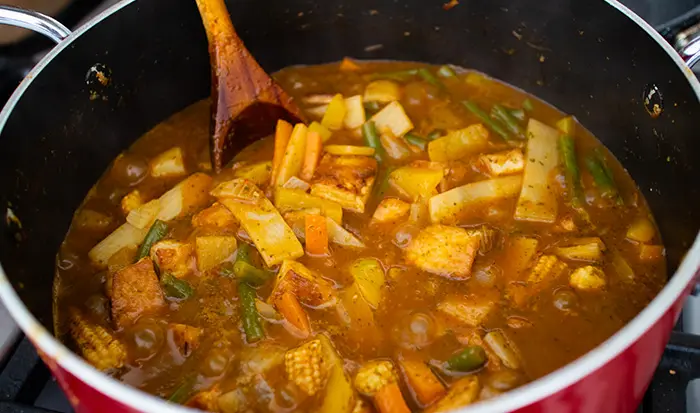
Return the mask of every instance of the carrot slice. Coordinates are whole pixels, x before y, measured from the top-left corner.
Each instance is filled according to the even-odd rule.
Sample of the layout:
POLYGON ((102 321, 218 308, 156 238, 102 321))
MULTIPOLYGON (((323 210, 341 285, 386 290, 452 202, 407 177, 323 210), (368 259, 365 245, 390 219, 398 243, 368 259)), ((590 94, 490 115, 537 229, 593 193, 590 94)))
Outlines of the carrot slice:
POLYGON ((320 215, 308 214, 305 217, 305 237, 306 239, 305 244, 307 253, 314 255, 323 255, 327 253, 329 240, 326 217, 320 215))
POLYGON ((281 315, 293 326, 297 328, 300 334, 304 337, 306 337, 310 334, 311 330, 310 324, 306 313, 301 305, 295 295, 287 291, 279 295, 275 300, 275 306, 281 315))
POLYGON ((272 166, 271 181, 271 185, 274 185, 279 171, 280 165, 284 156, 293 128, 291 124, 281 119, 277 122, 274 141, 274 150, 272 166))
POLYGON ((430 404, 444 395, 446 391, 444 386, 426 364, 421 361, 413 360, 401 360, 400 365, 406 377, 409 386, 413 392, 417 400, 421 405, 426 406, 430 404))
POLYGON ((356 71, 360 69, 360 66, 351 59, 345 56, 341 62, 339 69, 341 71, 356 71))
POLYGON ((315 171, 320 155, 322 147, 322 138, 318 132, 309 130, 307 134, 307 139, 303 164, 300 174, 300 179, 307 181, 311 180, 315 171))
POLYGON ((410 411, 404 400, 399 387, 397 383, 395 382, 381 388, 373 397, 374 403, 379 413, 409 413, 410 411))

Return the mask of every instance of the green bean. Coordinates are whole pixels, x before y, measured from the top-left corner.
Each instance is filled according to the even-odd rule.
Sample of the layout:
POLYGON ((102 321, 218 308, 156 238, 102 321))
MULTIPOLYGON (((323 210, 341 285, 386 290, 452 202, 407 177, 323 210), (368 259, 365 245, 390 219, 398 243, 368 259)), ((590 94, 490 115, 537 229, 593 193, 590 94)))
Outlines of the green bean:
POLYGON ((258 268, 251 264, 242 260, 236 260, 233 266, 233 271, 237 278, 241 281, 243 281, 252 285, 261 285, 268 281, 270 277, 269 273, 263 270, 258 268))
POLYGON ((370 102, 366 102, 363 104, 365 111, 369 116, 373 115, 379 111, 381 107, 378 101, 370 101, 370 102))
POLYGON ((391 173, 396 168, 392 166, 386 167, 380 167, 371 196, 370 197, 370 201, 367 209, 373 212, 383 197, 389 186, 389 178, 391 173))
POLYGON ((196 375, 188 375, 182 382, 173 392, 168 398, 169 401, 175 403, 180 404, 184 403, 192 392, 196 379, 196 375))
POLYGON ((437 72, 439 76, 445 78, 449 78, 456 77, 457 75, 453 68, 448 65, 444 65, 439 68, 437 72))
POLYGON ((526 99, 523 103, 522 105, 524 110, 528 112, 532 112, 534 110, 534 106, 533 102, 529 99, 526 99))
POLYGON ((243 329, 248 343, 256 342, 264 337, 264 331, 259 314, 255 305, 256 293, 255 289, 245 282, 238 283, 238 291, 241 304, 241 316, 243 325, 243 329))
POLYGON ((463 372, 470 372, 484 365, 487 358, 485 351, 481 346, 470 346, 451 356, 446 362, 447 367, 449 370, 463 372))
POLYGON ((362 128, 362 132, 363 138, 367 146, 369 146, 375 149, 375 158, 380 162, 384 161, 385 155, 385 151, 382 145, 377 131, 374 122, 369 120, 363 124, 362 128))
POLYGON ((419 147, 421 150, 425 150, 427 146, 427 140, 421 137, 414 134, 409 133, 405 135, 404 136, 404 137, 409 143, 419 147))
POLYGON ((474 114, 485 124, 491 129, 503 138, 504 140, 509 141, 513 140, 512 136, 508 132, 500 121, 493 119, 480 108, 476 103, 469 101, 462 101, 463 105, 470 111, 474 114))
POLYGON ((567 182, 569 183, 572 193, 572 205, 578 208, 583 206, 584 202, 583 193, 581 185, 580 172, 577 161, 574 138, 569 135, 562 135, 559 140, 559 148, 562 155, 562 159, 567 182))
POLYGON ((166 295, 169 297, 180 299, 188 299, 194 294, 194 290, 190 284, 186 281, 176 278, 172 274, 168 273, 161 274, 161 280, 160 280, 166 295))
POLYGON ((526 118, 526 114, 524 109, 509 109, 510 114, 520 122, 524 122, 526 118))
POLYGON ((252 258, 252 247, 248 244, 244 242, 241 242, 238 247, 236 254, 236 261, 242 261, 252 265, 254 265, 252 258))
POLYGON ((397 81, 401 82, 406 80, 418 74, 418 69, 410 69, 406 70, 390 72, 376 73, 370 76, 370 80, 383 79, 388 79, 397 81))
POLYGON ((445 85, 434 75, 426 68, 420 68, 417 73, 423 80, 432 85, 442 90, 446 89, 445 85))
POLYGON ((224 277, 231 278, 235 275, 233 265, 234 267, 234 263, 229 261, 230 262, 225 262, 221 264, 218 271, 218 275, 224 277))
POLYGON ((523 129, 516 118, 504 107, 498 104, 494 104, 492 108, 491 115, 494 118, 501 121, 512 134, 520 138, 524 138, 524 133, 523 129))
POLYGON ((439 138, 445 135, 446 133, 444 130, 440 129, 435 129, 428 134, 427 137, 428 140, 434 140, 439 138))
POLYGON ((145 257, 149 255, 152 246, 163 238, 164 238, 168 231, 168 227, 166 223, 160 220, 156 219, 147 233, 138 251, 136 261, 138 261, 145 257))
POLYGON ((602 191, 604 195, 609 196, 615 199, 616 204, 622 205, 623 203, 611 172, 606 164, 604 159, 599 152, 590 155, 585 158, 585 163, 594 180, 597 187, 602 191))

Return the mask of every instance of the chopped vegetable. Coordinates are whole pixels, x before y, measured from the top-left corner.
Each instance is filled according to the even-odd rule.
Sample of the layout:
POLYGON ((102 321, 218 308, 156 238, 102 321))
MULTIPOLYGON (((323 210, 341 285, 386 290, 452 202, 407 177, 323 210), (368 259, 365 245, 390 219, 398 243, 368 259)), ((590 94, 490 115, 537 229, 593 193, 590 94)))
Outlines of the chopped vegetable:
POLYGON ((156 220, 146 234, 143 242, 139 248, 137 254, 135 261, 138 261, 145 257, 149 255, 152 246, 166 236, 169 230, 168 225, 164 222, 160 220, 156 220))
POLYGON ((413 205, 395 198, 384 198, 377 207, 372 217, 371 224, 380 224, 393 223, 397 222, 408 215, 413 205))
POLYGON ((365 101, 364 106, 366 114, 370 116, 374 114, 380 110, 381 106, 379 102, 375 101, 365 101))
POLYGON ((574 138, 569 135, 562 135, 559 139, 559 149, 561 153, 567 184, 571 191, 571 201, 573 206, 579 208, 583 206, 585 201, 581 184, 580 172, 577 161, 574 138))
POLYGON ((365 346, 375 346, 381 339, 382 335, 376 324, 373 309, 364 298, 358 287, 357 283, 353 283, 340 293, 340 299, 337 308, 339 318, 348 331, 348 338, 357 345, 365 346))
POLYGON ((154 199, 130 211, 126 218, 126 221, 135 227, 141 229, 150 227, 155 219, 160 209, 160 199, 154 199))
POLYGON ((489 147, 489 134, 487 129, 481 124, 474 124, 465 128, 450 132, 447 135, 429 142, 428 147, 428 153, 431 161, 436 162, 442 162, 461 159, 481 152, 489 147))
POLYGON ((588 291, 594 291, 602 289, 606 284, 606 278, 604 272, 599 268, 590 265, 584 267, 578 268, 571 273, 569 283, 570 286, 579 290, 588 291))
POLYGON ((456 77, 457 75, 454 69, 449 65, 444 65, 439 68, 437 72, 439 77, 448 78, 456 77))
POLYGON ((306 192, 310 189, 310 184, 306 181, 303 180, 296 177, 291 177, 283 186, 283 188, 292 189, 297 189, 306 192))
POLYGON ((311 94, 313 95, 304 96, 301 101, 306 104, 313 105, 328 105, 334 97, 334 94, 311 94))
POLYGON ((481 205, 501 199, 513 197, 518 194, 521 189, 523 178, 516 175, 475 182, 455 188, 430 198, 429 203, 430 216, 433 223, 453 223, 458 221, 460 215, 476 205, 481 205))
POLYGON ((552 128, 534 119, 529 119, 527 134, 529 138, 527 144, 527 157, 521 191, 514 215, 516 220, 533 222, 552 223, 556 221, 558 209, 558 201, 551 180, 559 161, 559 157, 557 144, 559 137, 559 132, 552 128))
POLYGON ((211 193, 219 198, 219 202, 226 206, 239 221, 254 243, 268 267, 274 266, 286 259, 298 258, 304 254, 303 248, 294 234, 275 207, 254 184, 239 178, 219 184, 211 193), (243 200, 235 198, 236 193, 242 196, 243 200))
POLYGON ((416 135, 409 133, 404 136, 405 140, 409 143, 416 146, 417 147, 421 150, 423 151, 427 148, 428 142, 427 140, 416 135))
POLYGON ((385 131, 389 131, 395 137, 401 137, 411 130, 413 129, 413 124, 406 114, 404 109, 398 101, 392 101, 383 108, 371 118, 376 128, 380 135, 385 134, 385 131))
POLYGON ((283 292, 276 296, 272 304, 280 313, 293 327, 297 329, 297 333, 302 337, 308 337, 311 332, 311 329, 307 314, 301 306, 298 299, 290 292, 283 292))
POLYGON ((529 99, 525 99, 522 104, 523 109, 529 112, 535 111, 534 110, 534 106, 533 102, 529 99))
POLYGON ((168 398, 168 401, 173 402, 171 403, 181 404, 185 402, 193 391, 193 388, 196 382, 196 375, 191 374, 185 377, 182 382, 171 394, 168 398))
POLYGON ((389 183, 412 201, 415 201, 421 198, 428 198, 437 194, 437 187, 444 176, 443 167, 419 167, 406 166, 395 169, 389 176, 389 183))
POLYGON ((182 278, 190 272, 190 263, 193 253, 192 245, 188 243, 172 240, 164 240, 156 243, 150 248, 150 257, 160 270, 160 272, 167 272, 178 278, 182 278))
POLYGON ((373 398, 376 407, 379 413, 411 413, 401 393, 398 383, 394 382, 379 389, 373 398))
POLYGON ((177 278, 168 272, 164 272, 161 276, 161 280, 160 281, 165 293, 169 297, 180 299, 188 299, 194 294, 194 290, 191 285, 187 282, 183 280, 177 278))
POLYGON ((343 212, 341 205, 333 201, 305 193, 305 192, 299 189, 278 188, 275 192, 275 206, 282 212, 318 208, 322 215, 330 218, 336 222, 342 223, 343 212))
POLYGON ((263 285, 271 278, 269 273, 256 267, 250 263, 243 260, 237 259, 233 265, 233 272, 238 279, 250 285, 263 285))
POLYGON ((332 132, 327 128, 318 122, 315 121, 310 124, 308 128, 308 132, 315 132, 319 134, 321 136, 322 142, 326 142, 332 136, 332 132))
POLYGON ((445 85, 427 68, 419 68, 417 73, 424 81, 442 90, 446 89, 445 85))
POLYGON ((364 93, 364 101, 369 102, 379 102, 386 103, 400 100, 400 87, 396 82, 389 80, 377 80, 369 83, 366 87, 364 93))
POLYGON ((329 145, 324 148, 326 152, 335 155, 346 155, 369 156, 373 156, 375 153, 375 149, 371 147, 365 146, 339 145, 329 145))
POLYGON ((321 391, 324 387, 330 371, 330 367, 325 357, 325 352, 320 339, 315 339, 305 343, 300 346, 290 350, 285 353, 285 371, 289 380, 296 384, 307 396, 314 396, 321 391))
POLYGON ((336 94, 330 102, 321 122, 321 124, 331 130, 338 130, 342 129, 347 110, 344 98, 341 94, 336 94))
POLYGON ((545 281, 550 281, 556 278, 568 269, 567 265, 559 260, 555 256, 549 255, 542 255, 531 271, 528 277, 528 282, 533 283, 537 283, 545 281))
POLYGON ((111 298, 111 313, 112 319, 118 329, 124 328, 130 325, 140 317, 148 313, 154 312, 164 307, 166 303, 156 274, 154 270, 153 263, 148 256, 135 263, 118 270, 112 277, 111 298))
POLYGON ((628 262, 622 256, 618 251, 612 251, 612 264, 619 277, 624 281, 634 281, 635 277, 634 271, 630 266, 628 262))
POLYGON ((409 69, 405 70, 377 73, 372 76, 373 79, 390 79, 395 80, 401 82, 405 81, 417 75, 419 69, 409 69))
POLYGON ((181 354, 186 357, 199 347, 200 338, 203 333, 203 329, 200 328, 178 323, 169 323, 168 328, 172 333, 172 339, 173 343, 181 354))
POLYGON ((385 360, 373 360, 367 362, 361 366, 356 375, 354 381, 355 388, 361 393, 369 396, 373 396, 382 388, 398 381, 398 375, 391 361, 385 360))
POLYGON ((347 57, 344 57, 340 64, 339 69, 341 71, 357 71, 361 69, 361 66, 356 63, 351 59, 347 57))
POLYGON ((360 213, 364 212, 366 203, 371 194, 371 189, 374 183, 377 170, 377 162, 374 158, 363 156, 340 156, 325 154, 320 163, 310 190, 310 194, 338 203, 345 209, 360 213))
POLYGON ((124 215, 128 215, 134 210, 140 207, 145 202, 139 190, 135 189, 126 194, 122 199, 120 203, 121 209, 124 215))
POLYGON ((515 174, 523 171, 525 162, 523 154, 520 149, 513 149, 508 151, 491 154, 483 154, 479 156, 479 160, 491 176, 498 176, 515 174))
POLYGON ((158 155, 151 160, 150 165, 150 173, 152 177, 159 178, 169 178, 179 176, 186 174, 183 156, 183 150, 179 147, 174 147, 158 155))
POLYGON ((160 209, 156 218, 166 222, 186 215, 205 205, 210 202, 209 191, 212 183, 212 179, 209 175, 202 173, 194 173, 179 183, 159 198, 160 209))
POLYGON ((602 261, 603 257, 602 250, 600 244, 596 242, 592 242, 592 243, 577 245, 566 247, 559 247, 555 249, 555 254, 559 257, 565 259, 576 261, 598 262, 602 261))
POLYGON ((434 140, 441 137, 445 135, 445 131, 444 131, 440 129, 435 129, 428 134, 426 138, 430 141, 434 140))
POLYGON ((413 153, 404 140, 401 139, 394 136, 390 133, 380 135, 380 141, 385 151, 389 158, 396 160, 403 160, 413 155, 413 153))
POLYGON ((630 226, 627 231, 626 236, 630 240, 639 242, 643 243, 647 243, 651 241, 654 237, 656 233, 655 227, 651 221, 647 217, 643 217, 635 220, 630 226))
POLYGON ((221 229, 233 226, 236 223, 235 218, 231 212, 223 205, 217 202, 216 202, 209 207, 197 213, 192 219, 192 225, 199 228, 206 227, 221 229))
POLYGON ((524 237, 514 237, 509 239, 506 249, 507 258, 504 262, 504 274, 511 279, 517 279, 519 274, 521 274, 527 268, 537 252, 538 241, 536 238, 524 237))
POLYGON ((464 407, 471 404, 477 400, 479 396, 480 386, 478 376, 470 375, 459 380, 452 384, 446 396, 430 407, 425 413, 433 413, 453 411, 453 410, 464 407))
POLYGON ((375 156, 378 161, 382 161, 386 154, 380 140, 379 134, 377 132, 374 122, 370 120, 365 123, 362 127, 362 132, 364 141, 367 145, 375 150, 375 156))
MULTIPOLYGON (((307 139, 303 163, 300 173, 301 179, 308 181, 312 179, 321 155, 322 143, 322 139, 318 133, 309 131, 307 134, 307 139)), ((295 176, 292 176, 283 184, 285 185, 295 176)))
POLYGON ((110 331, 99 325, 90 323, 78 309, 70 307, 69 312, 69 330, 71 337, 84 358, 97 369, 103 371, 121 368, 125 363, 127 359, 127 347, 117 339, 110 331))
POLYGON ((207 271, 217 266, 231 257, 237 249, 237 242, 235 236, 197 236, 195 240, 195 248, 197 260, 197 268, 202 272, 207 271))
POLYGON ((318 413, 350 413, 354 405, 355 396, 350 379, 345 372, 343 367, 344 361, 338 354, 329 338, 323 334, 316 336, 321 342, 324 352, 324 359, 327 365, 330 369, 326 386, 326 391, 320 408, 318 413))
POLYGON ((479 368, 485 364, 487 360, 486 352, 484 350, 481 346, 470 346, 453 355, 446 361, 446 365, 449 370, 461 372, 470 372, 479 368))
POLYGON ((253 343, 258 341, 266 336, 255 304, 256 294, 255 289, 243 282, 238 284, 238 291, 239 295, 243 328, 248 343, 253 343))
POLYGON ((486 297, 469 299, 463 296, 451 296, 441 302, 437 306, 437 310, 442 313, 469 327, 479 327, 485 320, 495 307, 495 303, 487 299, 486 297))
POLYGON ((576 122, 572 116, 567 116, 557 121, 556 126, 563 134, 572 136, 576 136, 576 122))
POLYGON ((272 174, 272 162, 260 162, 245 166, 238 169, 234 172, 234 177, 247 179, 253 182, 257 185, 262 185, 266 184, 270 181, 272 174))
POLYGON ((665 254, 665 250, 664 246, 660 245, 653 245, 641 244, 639 247, 639 257, 640 261, 645 262, 651 262, 656 261, 662 258, 665 254))
POLYGON ((314 255, 324 255, 328 254, 328 245, 329 241, 328 230, 326 222, 326 217, 319 215, 307 214, 305 218, 305 244, 307 253, 314 255))
POLYGON ((351 265, 349 270, 363 297, 373 308, 377 308, 381 299, 381 290, 385 280, 385 275, 384 270, 378 260, 371 258, 362 258, 357 260, 351 265))
POLYGON ((283 186, 292 176, 298 176, 303 166, 307 140, 307 127, 300 123, 295 125, 284 153, 277 172, 275 186, 283 186))
POLYGON ((326 217, 327 228, 328 232, 329 240, 334 243, 343 246, 348 247, 361 248, 365 248, 365 244, 361 241, 354 235, 342 227, 342 226, 332 219, 328 217, 326 217))
POLYGON ((475 257, 480 245, 480 234, 471 234, 463 228, 441 225, 432 225, 422 230, 411 242, 406 249, 406 260, 422 270, 450 278, 467 279, 471 273, 471 268, 475 257))
POLYGON ((525 135, 523 129, 520 124, 518 119, 516 119, 508 109, 499 104, 494 104, 492 108, 491 116, 495 119, 499 120, 505 127, 509 131, 511 135, 520 139, 524 139, 525 135))
POLYGON ((526 118, 526 114, 524 110, 525 109, 508 109, 511 115, 519 121, 524 122, 526 118))
POLYGON ((360 95, 355 95, 345 99, 345 104, 346 112, 343 120, 343 124, 346 129, 352 130, 361 127, 365 123, 366 119, 365 110, 363 104, 363 97, 360 95))
POLYGON ((148 230, 144 228, 142 229, 135 227, 127 222, 123 224, 96 245, 88 252, 88 256, 92 262, 102 267, 106 267, 110 258, 119 251, 129 247, 136 248, 143 240, 148 230))
POLYGON ((585 158, 585 163, 594 180, 595 184, 600 190, 604 196, 614 199, 617 205, 623 205, 623 201, 620 195, 612 174, 606 163, 605 159, 600 151, 594 153, 589 155, 585 158))
POLYGON ((521 363, 518 355, 509 341, 502 332, 496 330, 488 333, 483 337, 483 341, 488 345, 503 363, 507 367, 511 369, 516 369, 520 368, 521 363))
POLYGON ((480 121, 486 125, 497 134, 507 141, 512 140, 513 138, 500 121, 493 119, 485 112, 475 103, 470 101, 462 101, 463 105, 471 112, 478 117, 480 121))
POLYGON ((429 405, 443 396, 446 392, 445 387, 427 365, 422 361, 404 358, 402 357, 398 364, 403 372, 409 387, 420 405, 425 406, 429 405))

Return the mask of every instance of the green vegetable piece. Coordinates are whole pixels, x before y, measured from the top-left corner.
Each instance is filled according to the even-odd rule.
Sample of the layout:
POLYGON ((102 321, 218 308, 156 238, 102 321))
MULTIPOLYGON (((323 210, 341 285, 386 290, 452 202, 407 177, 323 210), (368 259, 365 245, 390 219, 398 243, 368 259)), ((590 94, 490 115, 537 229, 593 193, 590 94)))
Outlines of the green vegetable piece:
POLYGON ((363 105, 366 112, 368 116, 374 115, 376 113, 381 109, 380 103, 377 101, 372 101, 368 102, 365 102, 363 105))
POLYGON ((522 105, 524 110, 531 112, 534 110, 534 105, 532 101, 530 99, 526 99, 523 103, 522 105))
POLYGON ((260 316, 255 305, 256 293, 255 289, 245 282, 241 282, 238 286, 238 292, 241 303, 241 313, 244 332, 248 343, 253 343, 258 341, 263 338, 265 335, 260 316))
POLYGON ((448 65, 444 65, 439 68, 437 72, 439 77, 448 78, 456 77, 457 75, 453 68, 448 65))
POLYGON ((494 104, 492 108, 491 116, 496 119, 501 121, 506 127, 510 133, 516 136, 521 139, 525 137, 524 131, 519 122, 506 108, 498 104, 494 104))
POLYGON ((414 76, 418 74, 418 69, 410 69, 406 70, 389 72, 377 73, 370 76, 370 80, 385 79, 395 80, 400 82, 405 81, 414 76))
POLYGON ((372 193, 369 200, 368 205, 368 211, 374 211, 388 189, 389 187, 389 179, 391 172, 393 172, 396 167, 390 166, 384 168, 380 167, 375 182, 372 193))
POLYGON ((441 129, 435 129, 428 134, 427 137, 428 140, 434 140, 446 135, 446 131, 445 131, 441 129))
POLYGON ((221 264, 218 271, 218 275, 224 277, 231 278, 235 275, 234 270, 234 263, 229 261, 221 264))
POLYGON ((362 132, 363 138, 367 146, 369 146, 375 149, 375 157, 380 163, 384 160, 386 153, 382 145, 375 125, 373 121, 369 120, 363 124, 362 128, 362 132))
POLYGON ((431 72, 426 68, 418 68, 418 74, 423 80, 432 85, 442 90, 446 89, 445 85, 431 72))
POLYGON ((474 114, 487 126, 496 133, 501 136, 504 140, 509 141, 513 140, 513 138, 506 129, 504 125, 500 121, 493 119, 480 108, 476 103, 469 101, 462 101, 463 105, 470 111, 474 114))
POLYGON ((469 372, 477 369, 484 365, 487 359, 485 350, 480 346, 470 346, 451 356, 446 362, 447 367, 449 370, 461 372, 469 372))
POLYGON ((600 152, 596 152, 591 154, 585 158, 585 163, 594 180, 595 184, 602 192, 606 196, 614 198, 617 205, 622 205, 623 203, 611 172, 600 152))
POLYGON ((409 133, 403 136, 406 140, 408 142, 419 147, 421 150, 425 150, 427 146, 427 140, 414 134, 409 133))
POLYGON ((179 404, 183 404, 188 398, 192 392, 194 385, 196 381, 196 376, 192 375, 188 375, 182 382, 173 392, 168 398, 169 401, 175 403, 179 404))
POLYGON ((250 264, 242 260, 237 260, 233 266, 233 271, 236 277, 240 280, 253 285, 257 286, 262 285, 270 279, 269 273, 250 264))
POLYGON ((168 225, 163 221, 157 219, 152 225, 145 237, 143 242, 139 248, 137 255, 136 262, 149 255, 152 246, 163 238, 164 238, 168 231, 168 225))
POLYGON ((161 275, 161 285, 162 285, 166 295, 169 297, 180 299, 187 299, 191 297, 194 293, 194 289, 187 281, 181 280, 169 273, 165 273, 161 275))
POLYGON ((583 206, 584 202, 584 198, 581 184, 580 171, 577 162, 574 137, 568 135, 562 135, 559 139, 559 146, 567 182, 572 192, 572 197, 571 201, 573 206, 578 208, 583 206))
POLYGON ((523 123, 526 119, 526 115, 525 110, 521 109, 508 109, 511 115, 519 121, 523 123))
POLYGON ((240 242, 236 254, 236 261, 242 261, 251 265, 254 265, 252 254, 253 254, 252 247, 248 244, 244 242, 240 242))

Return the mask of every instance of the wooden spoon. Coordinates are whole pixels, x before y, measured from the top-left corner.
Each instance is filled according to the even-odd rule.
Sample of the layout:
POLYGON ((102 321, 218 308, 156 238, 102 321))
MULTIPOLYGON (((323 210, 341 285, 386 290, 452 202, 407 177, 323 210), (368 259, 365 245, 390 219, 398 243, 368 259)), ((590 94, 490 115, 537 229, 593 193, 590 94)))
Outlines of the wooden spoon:
POLYGON ((277 120, 282 119, 295 123, 305 120, 301 111, 292 99, 260 66, 247 49, 235 31, 226 7, 224 0, 196 0, 208 39, 212 73, 212 95, 210 149, 212 163, 216 173, 233 158, 236 153, 255 140, 273 133, 277 120))

